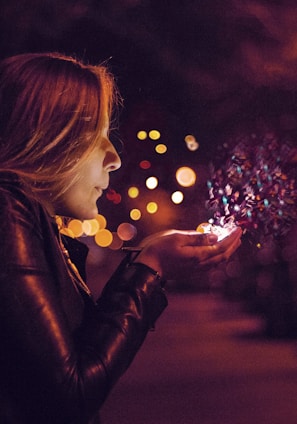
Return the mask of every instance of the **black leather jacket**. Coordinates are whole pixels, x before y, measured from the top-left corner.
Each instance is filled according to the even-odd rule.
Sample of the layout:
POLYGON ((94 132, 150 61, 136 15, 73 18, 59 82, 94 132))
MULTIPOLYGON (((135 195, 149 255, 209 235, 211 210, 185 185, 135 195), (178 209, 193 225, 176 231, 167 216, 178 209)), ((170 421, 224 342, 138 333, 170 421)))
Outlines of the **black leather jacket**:
POLYGON ((146 265, 122 263, 105 287, 98 301, 93 301, 91 297, 72 281, 58 243, 57 232, 50 218, 40 204, 33 199, 18 178, 8 173, 0 173, 0 335, 1 339, 0 356, 0 424, 80 424, 98 422, 95 417, 112 387, 127 368, 141 345, 148 331, 168 304, 159 280, 146 265))

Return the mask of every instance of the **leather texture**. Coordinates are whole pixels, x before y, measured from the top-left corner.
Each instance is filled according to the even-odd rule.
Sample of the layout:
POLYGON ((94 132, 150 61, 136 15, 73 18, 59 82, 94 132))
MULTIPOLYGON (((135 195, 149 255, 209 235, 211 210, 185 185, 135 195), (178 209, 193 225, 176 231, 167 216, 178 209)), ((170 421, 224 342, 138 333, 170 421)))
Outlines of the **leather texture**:
MULTIPOLYGON (((95 301, 72 281, 58 242, 56 227, 41 205, 35 200, 25 186, 13 173, 1 172, 0 177, 0 333, 1 340, 0 357, 0 423, 5 424, 82 424, 99 422, 98 411, 113 386, 129 366, 148 332, 167 305, 167 300, 158 278, 145 266, 122 263, 105 287, 99 299, 95 301)), ((68 247, 71 258, 86 256, 85 248, 77 242, 74 251, 68 247)))

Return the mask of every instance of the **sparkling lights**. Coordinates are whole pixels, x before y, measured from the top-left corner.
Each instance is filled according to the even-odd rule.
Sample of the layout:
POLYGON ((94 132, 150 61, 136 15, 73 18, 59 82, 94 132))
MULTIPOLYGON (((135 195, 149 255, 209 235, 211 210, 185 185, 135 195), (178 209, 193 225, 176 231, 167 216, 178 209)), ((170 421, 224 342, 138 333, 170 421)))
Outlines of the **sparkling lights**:
MULTIPOLYGON (((137 228, 132 224, 139 221, 146 227, 166 225, 184 211, 182 208, 174 208, 184 201, 185 193, 179 190, 177 186, 192 187, 196 181, 196 172, 188 166, 181 166, 172 177, 172 170, 168 160, 169 144, 160 130, 153 126, 149 128, 143 128, 136 132, 137 152, 143 151, 143 157, 138 157, 137 165, 134 169, 139 173, 134 175, 135 181, 131 180, 133 173, 129 175, 130 186, 121 189, 117 187, 116 190, 110 187, 105 193, 105 197, 108 201, 108 207, 116 208, 121 213, 126 211, 128 222, 117 223, 116 214, 112 217, 113 221, 112 226, 117 226, 116 230, 108 228, 106 218, 100 213, 94 220, 67 220, 67 226, 63 218, 59 218, 60 222, 59 226, 61 232, 71 237, 93 237, 96 244, 101 247, 107 247, 111 249, 120 249, 124 242, 132 240, 137 234, 137 228), (161 186, 168 181, 170 189, 161 186), (161 173, 167 170, 165 177, 161 173)), ((185 139, 188 149, 195 150, 199 145, 193 135, 187 135, 185 139)))
POLYGON ((98 214, 95 219, 81 221, 77 219, 71 219, 65 225, 62 217, 58 216, 56 218, 56 222, 61 233, 73 238, 79 238, 85 236, 94 236, 94 242, 100 247, 108 247, 114 250, 119 249, 123 246, 123 241, 128 241, 133 239, 137 233, 136 227, 129 223, 123 223, 119 225, 116 232, 112 232, 106 228, 107 223, 106 219, 102 214, 98 214))
POLYGON ((290 162, 295 150, 289 142, 280 140, 274 133, 268 132, 260 135, 253 134, 236 139, 230 148, 225 144, 220 156, 211 167, 211 177, 208 182, 209 198, 206 205, 213 217, 215 224, 223 225, 227 222, 232 221, 246 230, 260 247, 268 239, 276 239, 288 233, 292 223, 297 221, 297 209, 296 205, 297 193, 296 181, 297 175, 296 165, 290 162))

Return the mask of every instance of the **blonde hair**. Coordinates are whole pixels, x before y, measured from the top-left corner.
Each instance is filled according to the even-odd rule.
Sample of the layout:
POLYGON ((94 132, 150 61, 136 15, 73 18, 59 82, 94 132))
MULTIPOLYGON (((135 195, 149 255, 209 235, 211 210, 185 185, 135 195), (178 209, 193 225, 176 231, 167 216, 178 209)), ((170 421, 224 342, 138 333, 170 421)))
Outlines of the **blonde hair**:
POLYGON ((50 191, 56 199, 79 178, 80 168, 90 153, 100 142, 102 131, 109 124, 113 107, 118 98, 113 77, 105 66, 101 65, 96 66, 88 65, 74 58, 57 53, 19 54, 0 62, 0 168, 12 171, 22 176, 37 192, 50 191), (67 188, 64 181, 71 181, 67 188))

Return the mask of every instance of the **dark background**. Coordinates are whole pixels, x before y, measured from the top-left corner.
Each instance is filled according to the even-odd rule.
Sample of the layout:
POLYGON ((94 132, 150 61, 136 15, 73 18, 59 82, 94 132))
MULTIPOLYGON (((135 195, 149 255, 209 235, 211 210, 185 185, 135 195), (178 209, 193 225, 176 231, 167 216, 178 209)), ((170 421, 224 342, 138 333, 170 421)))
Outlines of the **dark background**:
MULTIPOLYGON (((25 52, 56 51, 77 56, 92 63, 106 62, 115 76, 125 103, 120 115, 119 129, 114 133, 114 137, 124 143, 123 167, 112 179, 113 189, 125 196, 126 185, 144 181, 145 173, 139 174, 138 161, 142 159, 151 159, 154 166, 152 170, 161 178, 160 188, 168 193, 176 189, 174 177, 175 168, 182 165, 191 165, 199 175, 195 188, 188 189, 184 204, 172 219, 162 219, 158 222, 146 224, 152 229, 164 228, 168 225, 195 226, 205 215, 202 199, 206 196, 205 185, 207 177, 207 167, 217 148, 234 130, 250 131, 260 122, 294 133, 296 129, 296 109, 297 9, 294 1, 188 0, 121 0, 115 1, 101 0, 1 0, 0 31, 0 57, 25 52), (161 131, 161 141, 168 145, 168 154, 163 158, 154 156, 152 145, 146 142, 140 145, 135 136, 139 129, 149 130, 155 128, 161 131), (191 152, 185 147, 184 136, 189 133, 194 134, 200 146, 197 151, 191 152)), ((116 205, 106 202, 101 208, 112 209, 111 218, 115 220, 114 225, 128 218, 124 204, 116 205)))

